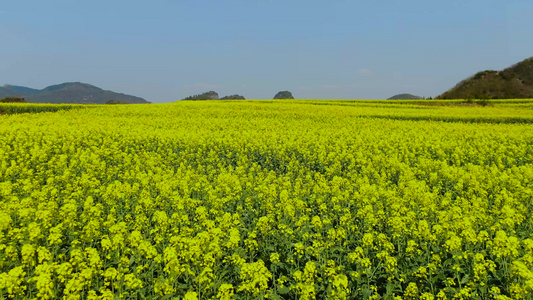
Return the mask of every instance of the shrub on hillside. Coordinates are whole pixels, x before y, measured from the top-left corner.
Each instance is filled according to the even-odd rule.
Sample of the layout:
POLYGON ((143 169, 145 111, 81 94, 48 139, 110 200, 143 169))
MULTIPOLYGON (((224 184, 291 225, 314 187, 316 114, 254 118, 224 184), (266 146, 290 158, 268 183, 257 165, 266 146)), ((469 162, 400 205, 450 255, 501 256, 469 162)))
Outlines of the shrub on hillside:
POLYGON ((123 101, 117 100, 110 100, 105 103, 106 104, 130 104, 128 103, 123 101))
POLYGON ((27 103, 24 98, 18 97, 7 97, 0 99, 0 103, 27 103))
POLYGON ((213 91, 211 91, 204 93, 191 96, 185 98, 182 100, 219 100, 219 98, 218 93, 217 93, 213 91))

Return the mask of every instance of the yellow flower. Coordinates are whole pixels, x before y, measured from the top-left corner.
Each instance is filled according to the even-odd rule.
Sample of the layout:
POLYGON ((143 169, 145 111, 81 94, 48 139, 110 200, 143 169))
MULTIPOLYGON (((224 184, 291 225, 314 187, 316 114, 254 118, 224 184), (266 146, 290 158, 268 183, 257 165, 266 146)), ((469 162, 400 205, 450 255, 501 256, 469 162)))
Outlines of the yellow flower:
POLYGON ((264 261, 260 260, 253 263, 245 263, 241 265, 240 277, 243 283, 239 286, 238 291, 243 291, 248 292, 256 296, 266 291, 268 287, 268 283, 272 277, 272 275, 264 265, 264 261))
POLYGON ((301 242, 294 244, 295 253, 299 256, 297 257, 302 257, 304 253, 305 248, 303 244, 301 242))
POLYGON ((7 291, 8 295, 12 298, 18 295, 23 295, 26 289, 26 287, 23 283, 26 273, 21 265, 12 269, 7 273, 0 273, 0 291, 7 291))
POLYGON ((406 299, 416 299, 418 295, 418 288, 415 282, 410 282, 405 290, 404 295, 406 299))
POLYGON ((232 284, 223 284, 219 287, 218 292, 216 298, 222 300, 231 300, 234 295, 234 288, 232 284))
POLYGON ((54 270, 54 266, 50 264, 47 263, 38 265, 35 269, 35 276, 29 280, 35 282, 35 287, 36 285, 38 291, 37 296, 42 299, 51 299, 55 298, 54 291, 53 292, 54 286, 54 282, 52 278, 54 270))
POLYGON ((445 242, 444 247, 449 251, 447 252, 460 251, 462 246, 462 242, 461 238, 454 235, 453 235, 445 242))
POLYGON ((280 263, 280 257, 278 253, 271 253, 270 257, 270 261, 275 264, 280 263))
POLYGON ((143 284, 141 280, 137 278, 135 274, 126 274, 124 277, 124 282, 127 288, 132 289, 142 288, 143 286, 143 284))
POLYGON ((185 295, 183 299, 186 300, 198 300, 198 294, 196 292, 188 291, 185 295))
POLYGON ((36 250, 34 246, 30 244, 25 244, 24 246, 23 244, 21 251, 22 259, 22 263, 30 267, 35 265, 35 254, 36 250))

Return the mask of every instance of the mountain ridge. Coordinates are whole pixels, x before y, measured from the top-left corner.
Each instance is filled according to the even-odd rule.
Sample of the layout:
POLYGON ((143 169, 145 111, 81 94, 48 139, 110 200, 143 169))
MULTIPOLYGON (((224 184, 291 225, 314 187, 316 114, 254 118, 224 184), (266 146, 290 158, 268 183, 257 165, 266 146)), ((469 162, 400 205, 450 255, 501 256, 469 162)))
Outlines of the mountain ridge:
POLYGON ((18 96, 25 98, 27 102, 34 103, 66 103, 89 104, 104 104, 109 101, 112 100, 130 103, 151 103, 142 98, 134 96, 102 89, 87 83, 77 82, 66 82, 61 84, 51 85, 40 90, 27 87, 6 84, 0 88, 0 97, 18 96))
POLYGON ((18 94, 18 96, 24 96, 26 95, 38 93, 40 90, 27 87, 23 86, 19 86, 7 84, 3 85, 3 88, 7 89, 13 92, 14 93, 18 94))
POLYGON ((16 94, 12 91, 8 89, 3 86, 0 86, 0 98, 2 98, 16 96, 16 94))

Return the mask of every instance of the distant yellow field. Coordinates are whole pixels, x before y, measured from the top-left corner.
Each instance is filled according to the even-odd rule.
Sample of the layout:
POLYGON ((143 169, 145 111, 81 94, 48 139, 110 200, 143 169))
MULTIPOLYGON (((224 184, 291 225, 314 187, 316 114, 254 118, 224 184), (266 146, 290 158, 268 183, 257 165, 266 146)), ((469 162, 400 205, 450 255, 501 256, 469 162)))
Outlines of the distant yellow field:
POLYGON ((235 101, 182 101, 170 104, 94 106, 62 105, 0 104, 0 298, 85 299, 140 299, 144 298, 215 299, 529 299, 533 298, 533 100, 492 100, 490 106, 449 105, 463 101, 441 101, 444 105, 427 105, 431 100, 396 101, 344 100, 243 100, 235 101))

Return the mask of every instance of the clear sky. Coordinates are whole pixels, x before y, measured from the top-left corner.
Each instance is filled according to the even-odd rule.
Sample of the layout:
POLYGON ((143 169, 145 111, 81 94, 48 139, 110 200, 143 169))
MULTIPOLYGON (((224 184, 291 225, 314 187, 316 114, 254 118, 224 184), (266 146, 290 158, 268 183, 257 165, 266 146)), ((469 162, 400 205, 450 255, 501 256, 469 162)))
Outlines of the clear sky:
POLYGON ((502 69, 533 55, 533 1, 504 0, 388 1, 296 0, 130 1, 20 0, 0 3, 0 85, 5 83, 40 88, 64 82, 80 81, 118 92, 139 96, 153 102, 168 102, 213 89, 221 96, 238 93, 249 99, 270 99, 280 90, 291 90, 296 98, 381 99, 405 92, 427 97, 437 95, 454 86, 459 81, 484 69, 502 69))

